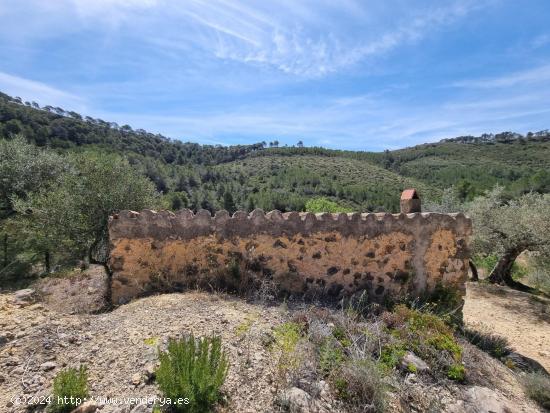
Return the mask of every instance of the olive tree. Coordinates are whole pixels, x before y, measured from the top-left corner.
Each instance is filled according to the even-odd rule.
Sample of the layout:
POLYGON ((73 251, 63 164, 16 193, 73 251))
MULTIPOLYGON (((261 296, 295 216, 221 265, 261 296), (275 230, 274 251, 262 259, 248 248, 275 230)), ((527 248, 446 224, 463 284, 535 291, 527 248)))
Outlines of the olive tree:
POLYGON ((473 221, 474 229, 473 248, 479 252, 495 253, 500 257, 488 277, 492 283, 503 283, 516 287, 521 285, 513 280, 511 274, 512 267, 516 259, 522 252, 527 250, 544 254, 548 253, 550 244, 550 194, 527 193, 516 199, 506 200, 503 193, 503 188, 497 186, 482 197, 478 197, 470 204, 469 213, 473 221))
POLYGON ((54 185, 58 178, 66 168, 66 164, 61 156, 53 152, 42 150, 30 144, 21 136, 17 136, 12 139, 0 139, 0 233, 1 251, 0 274, 4 275, 14 271, 21 263, 18 257, 20 250, 25 248, 26 239, 15 225, 16 212, 13 203, 16 198, 24 200, 33 192, 47 189, 54 185))
POLYGON ((109 215, 121 209, 141 209, 154 206, 157 201, 157 194, 153 183, 133 168, 126 159, 112 154, 89 152, 69 156, 67 160, 71 168, 60 177, 58 184, 54 187, 31 194, 28 198, 16 200, 15 207, 25 218, 24 225, 28 232, 36 234, 37 243, 64 248, 83 258, 87 258, 94 261, 107 238, 107 225, 109 215))

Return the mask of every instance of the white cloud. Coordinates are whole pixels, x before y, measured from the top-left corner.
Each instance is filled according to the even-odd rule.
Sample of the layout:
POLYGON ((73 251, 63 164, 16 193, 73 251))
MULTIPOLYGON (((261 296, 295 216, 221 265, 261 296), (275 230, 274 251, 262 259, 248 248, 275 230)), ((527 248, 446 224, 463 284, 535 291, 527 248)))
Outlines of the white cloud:
MULTIPOLYGON (((61 33, 75 33, 81 28, 98 30, 98 39, 109 38, 111 29, 138 42, 149 42, 156 46, 162 45, 169 52, 183 55, 182 50, 200 49, 209 53, 213 58, 224 59, 251 65, 273 68, 287 74, 304 77, 319 77, 346 69, 370 57, 382 55, 405 44, 418 41, 439 28, 450 24, 490 1, 456 0, 444 3, 423 1, 403 7, 399 0, 388 1, 385 9, 372 3, 350 0, 340 3, 308 0, 296 1, 261 2, 250 0, 188 0, 184 2, 160 0, 61 0, 50 2, 31 0, 32 7, 14 6, 12 16, 35 22, 25 31, 32 32, 36 26, 36 36, 54 36, 61 33)), ((13 27, 5 33, 13 36, 13 27)))
POLYGON ((458 87, 469 88, 487 89, 494 88, 505 88, 520 85, 539 83, 543 83, 550 80, 550 64, 546 64, 535 68, 495 77, 489 78, 462 81, 453 83, 452 86, 458 87))

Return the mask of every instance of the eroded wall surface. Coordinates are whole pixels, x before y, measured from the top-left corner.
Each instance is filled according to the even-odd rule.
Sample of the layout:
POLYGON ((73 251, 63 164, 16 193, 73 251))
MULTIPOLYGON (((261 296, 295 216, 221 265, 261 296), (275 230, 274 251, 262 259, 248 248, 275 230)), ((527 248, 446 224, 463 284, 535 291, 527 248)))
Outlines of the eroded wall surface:
POLYGON ((455 290, 461 297, 464 293, 468 266, 468 237, 471 232, 471 221, 462 214, 415 213, 411 214, 328 214, 264 212, 258 209, 249 214, 238 211, 232 217, 225 211, 220 211, 213 217, 206 209, 194 214, 188 209, 176 213, 145 210, 140 212, 124 211, 111 217, 109 222, 110 252, 109 264, 112 272, 111 290, 113 304, 119 304, 149 292, 198 286, 234 290, 243 292, 269 285, 281 292, 339 299, 343 296, 366 290, 371 301, 420 296, 440 285, 455 290))

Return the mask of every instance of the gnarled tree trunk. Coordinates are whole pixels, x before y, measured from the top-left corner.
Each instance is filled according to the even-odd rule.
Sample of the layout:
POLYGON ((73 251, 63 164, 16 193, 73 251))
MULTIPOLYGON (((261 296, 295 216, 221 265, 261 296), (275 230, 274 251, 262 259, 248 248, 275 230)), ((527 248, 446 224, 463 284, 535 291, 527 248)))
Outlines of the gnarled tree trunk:
POLYGON ((471 280, 474 281, 479 281, 479 277, 476 265, 474 264, 472 260, 469 260, 469 266, 472 276, 471 280))
POLYGON ((524 248, 507 249, 498 261, 487 279, 492 283, 499 284, 505 284, 510 287, 522 290, 530 290, 530 288, 521 283, 514 280, 513 279, 511 274, 513 265, 518 256, 524 251, 524 248))

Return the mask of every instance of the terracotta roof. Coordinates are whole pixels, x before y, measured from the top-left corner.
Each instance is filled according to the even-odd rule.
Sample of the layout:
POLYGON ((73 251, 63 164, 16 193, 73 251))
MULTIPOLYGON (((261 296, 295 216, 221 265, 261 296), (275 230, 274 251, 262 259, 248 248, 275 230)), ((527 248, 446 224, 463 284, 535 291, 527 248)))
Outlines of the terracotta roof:
POLYGON ((401 196, 401 200, 418 199, 420 199, 419 198, 415 189, 411 188, 412 189, 407 189, 402 192, 401 196))

